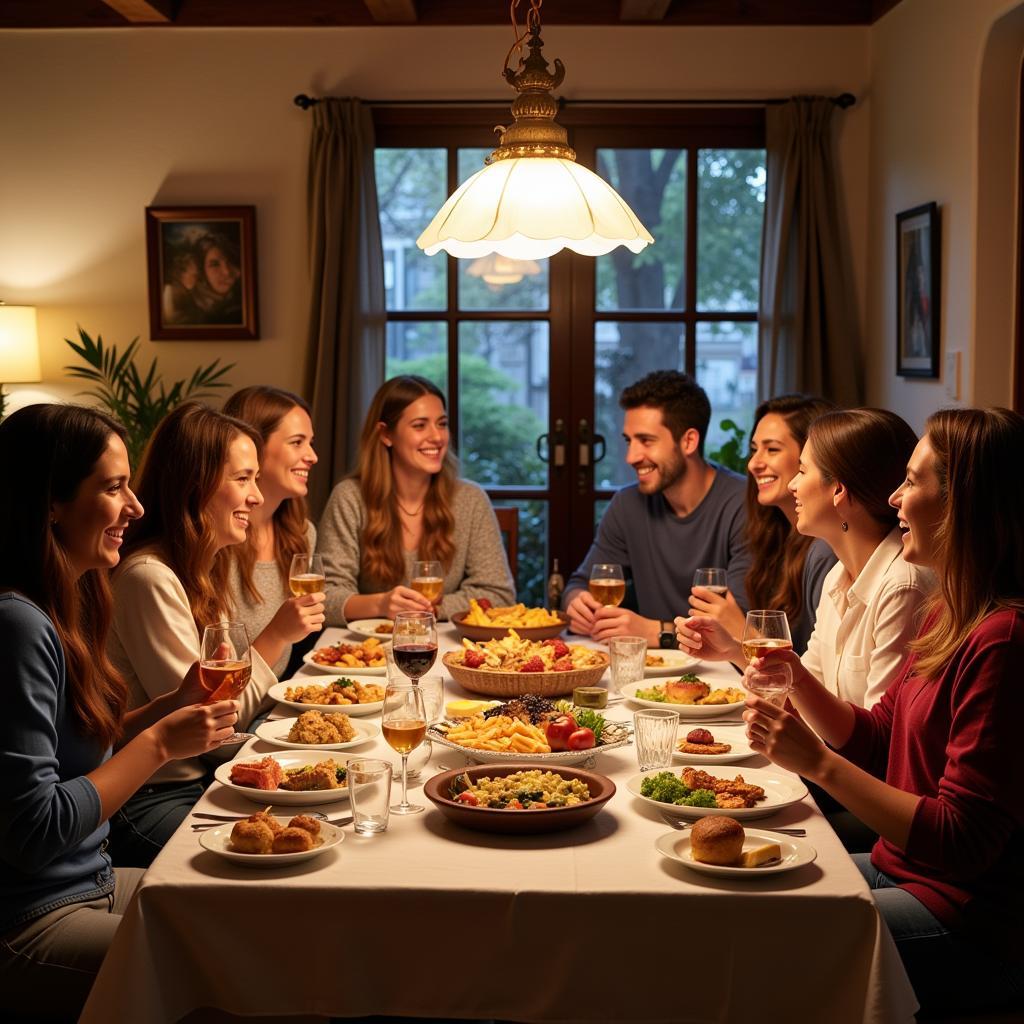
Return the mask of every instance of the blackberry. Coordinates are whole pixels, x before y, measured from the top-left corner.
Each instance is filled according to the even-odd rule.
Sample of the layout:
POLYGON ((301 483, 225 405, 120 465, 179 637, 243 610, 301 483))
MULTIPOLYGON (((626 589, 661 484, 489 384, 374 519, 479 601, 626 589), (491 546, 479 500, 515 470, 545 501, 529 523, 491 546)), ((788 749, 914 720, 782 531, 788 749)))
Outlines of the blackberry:
POLYGON ((532 724, 536 724, 545 716, 556 710, 553 702, 537 694, 526 694, 503 704, 494 707, 484 712, 485 719, 503 715, 528 721, 532 724))

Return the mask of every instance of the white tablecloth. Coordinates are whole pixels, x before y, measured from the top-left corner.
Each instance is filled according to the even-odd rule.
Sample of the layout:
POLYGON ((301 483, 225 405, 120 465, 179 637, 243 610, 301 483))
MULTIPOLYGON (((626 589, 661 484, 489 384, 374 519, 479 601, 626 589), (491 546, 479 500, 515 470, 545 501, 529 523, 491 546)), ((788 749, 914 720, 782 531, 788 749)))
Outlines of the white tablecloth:
MULTIPOLYGON (((205 1005, 242 1015, 324 1014, 334 1016, 391 1015, 549 1022, 592 1021, 791 1022, 832 1024, 911 1021, 916 1003, 894 946, 859 873, 810 798, 766 820, 767 825, 801 824, 818 855, 816 863, 788 873, 748 880, 709 877, 661 857, 653 846, 667 825, 627 792, 624 782, 638 770, 631 746, 599 755, 596 769, 614 779, 619 790, 602 812, 581 828, 545 836, 509 837, 466 831, 449 822, 413 787, 410 796, 431 809, 414 817, 392 818, 388 833, 364 839, 347 831, 341 846, 310 862, 279 870, 240 867, 203 850, 186 822, 154 863, 115 938, 81 1020, 87 1024, 172 1022, 205 1005)), ((214 783, 196 810, 252 813, 255 804, 214 783)), ((701 676, 735 686, 736 677, 728 667, 706 666, 701 676)), ((381 739, 356 751, 400 761, 381 739)), ((435 746, 433 762, 459 763, 450 750, 435 746)), ((441 628, 441 651, 457 644, 453 630, 441 628)), ((608 717, 627 719, 630 707, 612 704, 608 717)), ((256 740, 244 752, 261 753, 274 749, 256 740)), ((321 810, 344 814, 347 802, 321 806, 321 810)), ((449 697, 465 694, 446 676, 449 697)), ((349 635, 328 629, 325 642, 349 635)), ((742 764, 755 767, 767 764, 757 757, 742 764)))

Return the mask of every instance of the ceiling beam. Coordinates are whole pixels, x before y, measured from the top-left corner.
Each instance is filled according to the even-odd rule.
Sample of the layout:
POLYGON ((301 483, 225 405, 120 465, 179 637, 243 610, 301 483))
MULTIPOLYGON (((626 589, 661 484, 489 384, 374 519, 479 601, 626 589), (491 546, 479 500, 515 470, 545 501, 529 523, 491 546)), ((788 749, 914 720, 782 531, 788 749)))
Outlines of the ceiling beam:
POLYGON ((365 5, 369 11, 374 21, 379 24, 412 24, 418 21, 415 0, 364 0, 365 5))
POLYGON ((663 20, 672 0, 620 0, 620 22, 655 22, 663 20))
POLYGON ((172 24, 175 18, 177 4, 176 0, 103 0, 104 4, 112 9, 133 24, 172 24))

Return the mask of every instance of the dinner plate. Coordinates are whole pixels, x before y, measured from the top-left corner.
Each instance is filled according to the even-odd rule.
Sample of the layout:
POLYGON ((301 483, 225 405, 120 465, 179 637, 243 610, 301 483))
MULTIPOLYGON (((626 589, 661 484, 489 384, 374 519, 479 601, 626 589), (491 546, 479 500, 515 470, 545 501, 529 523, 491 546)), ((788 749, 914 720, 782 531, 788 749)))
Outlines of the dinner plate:
MULTIPOLYGON (((348 786, 328 790, 290 791, 280 789, 264 790, 236 784, 230 781, 231 767, 237 763, 251 763, 263 759, 258 755, 252 754, 221 764, 215 769, 214 776, 217 781, 229 789, 260 805, 305 806, 349 800, 348 786)), ((335 757, 328 751, 319 748, 315 750, 291 751, 266 755, 279 762, 283 769, 315 764, 326 759, 343 760, 335 757)))
POLYGON ((289 681, 277 683, 268 690, 269 697, 281 704, 301 711, 316 710, 326 713, 344 713, 350 716, 364 716, 380 712, 383 706, 383 700, 379 701, 358 704, 334 705, 303 703, 285 698, 285 693, 291 687, 309 685, 319 685, 316 680, 308 678, 294 678, 289 681))
MULTIPOLYGON (((643 681, 624 685, 620 691, 622 696, 634 703, 645 707, 677 710, 682 721, 696 721, 703 719, 727 716, 744 708, 745 700, 727 704, 691 705, 661 702, 640 698, 635 695, 638 690, 647 689, 653 684, 643 681)), ((712 690, 728 688, 714 683, 708 683, 712 690)))
POLYGON ((770 843, 778 843, 781 851, 781 861, 750 868, 733 865, 715 865, 693 860, 689 833, 672 832, 661 836, 655 841, 655 847, 663 856, 678 861, 693 870, 707 874, 743 878, 750 878, 785 872, 813 863, 816 858, 816 850, 807 842, 775 833, 750 830, 745 830, 744 851, 770 843))
POLYGON ((302 659, 304 663, 311 668, 323 673, 342 676, 359 675, 386 676, 386 665, 374 667, 365 666, 331 665, 322 664, 314 660, 314 655, 323 647, 316 650, 307 652, 302 659))
MULTIPOLYGON (((256 728, 255 733, 263 741, 278 747, 299 750, 308 750, 313 744, 293 742, 288 739, 288 734, 298 718, 286 718, 264 722, 256 728)), ((351 748, 371 741, 380 734, 380 728, 374 723, 355 720, 351 723, 357 735, 349 741, 333 744, 321 743, 315 744, 318 750, 335 751, 351 748)), ((348 713, 341 709, 336 709, 334 713, 348 713)))
MULTIPOLYGON (((312 859, 341 844, 344 838, 344 833, 340 828, 321 822, 320 843, 309 850, 282 854, 255 854, 239 852, 231 848, 230 839, 233 823, 215 827, 199 833, 199 842, 205 849, 226 859, 249 866, 259 868, 284 866, 312 859)), ((274 816, 279 823, 286 827, 291 818, 287 817, 274 816)))
POLYGON ((645 667, 644 672, 645 677, 667 676, 678 675, 693 669, 700 661, 678 649, 648 649, 647 656, 663 658, 664 664, 656 666, 645 667))
POLYGON ((641 794, 640 787, 644 778, 655 776, 661 771, 670 770, 678 776, 682 773, 679 769, 655 769, 640 773, 630 778, 626 785, 627 790, 640 801, 659 812, 682 818, 695 819, 709 815, 728 816, 739 820, 766 817, 803 799, 807 794, 807 790, 797 777, 773 768, 747 768, 731 769, 724 766, 708 773, 720 778, 733 778, 740 774, 746 783, 762 787, 765 791, 765 799, 751 808, 715 808, 683 806, 656 801, 641 794))
POLYGON ((351 632, 362 637, 379 639, 382 643, 391 641, 393 620, 388 618, 368 618, 348 622, 347 629, 351 632), (389 627, 386 632, 377 632, 377 627, 386 623, 389 627))
MULTIPOLYGON (((681 752, 677 749, 673 751, 673 758, 677 763, 694 765, 701 764, 731 764, 751 757, 756 753, 750 746, 745 727, 740 725, 721 726, 715 725, 708 729, 712 734, 716 743, 728 743, 732 748, 729 752, 721 754, 693 754, 681 752)), ((677 738, 677 743, 684 740, 689 732, 700 727, 691 722, 681 726, 677 738)))

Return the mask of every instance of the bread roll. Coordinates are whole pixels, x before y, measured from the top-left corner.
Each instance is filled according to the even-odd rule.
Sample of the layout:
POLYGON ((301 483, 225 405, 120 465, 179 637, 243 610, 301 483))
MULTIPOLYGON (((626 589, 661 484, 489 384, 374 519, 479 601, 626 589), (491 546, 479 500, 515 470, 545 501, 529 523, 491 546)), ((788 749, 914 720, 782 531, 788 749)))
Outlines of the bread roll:
POLYGON ((690 832, 691 842, 691 854, 694 860, 715 865, 732 865, 737 863, 741 857, 745 833, 740 823, 731 817, 710 815, 702 818, 694 824, 690 832))

